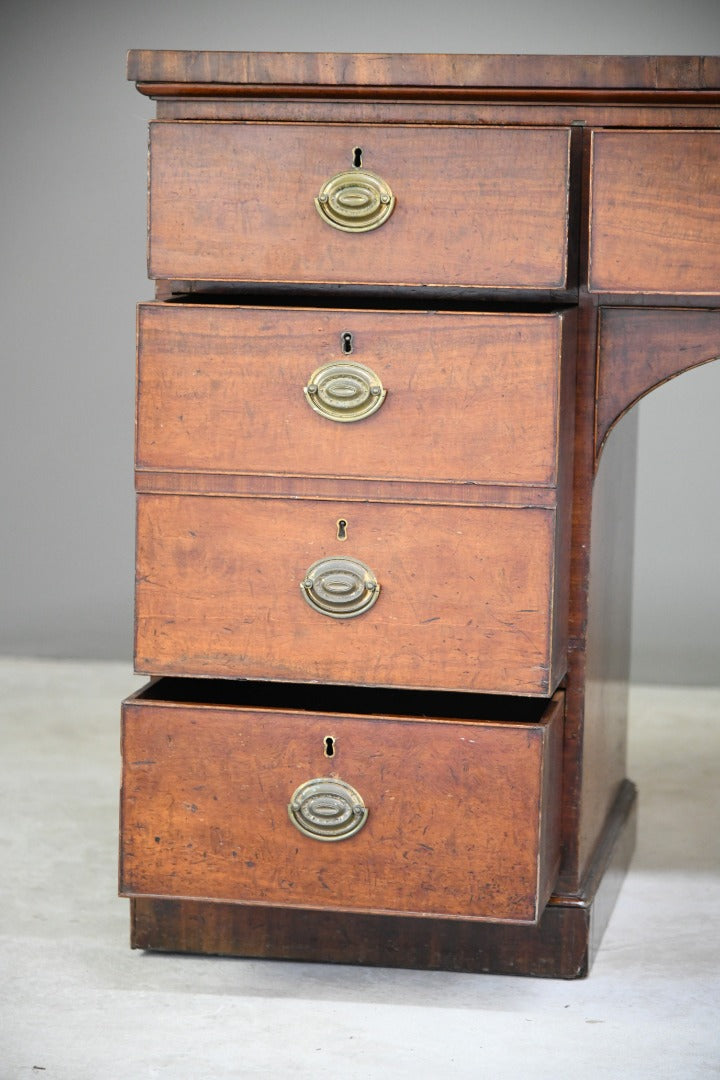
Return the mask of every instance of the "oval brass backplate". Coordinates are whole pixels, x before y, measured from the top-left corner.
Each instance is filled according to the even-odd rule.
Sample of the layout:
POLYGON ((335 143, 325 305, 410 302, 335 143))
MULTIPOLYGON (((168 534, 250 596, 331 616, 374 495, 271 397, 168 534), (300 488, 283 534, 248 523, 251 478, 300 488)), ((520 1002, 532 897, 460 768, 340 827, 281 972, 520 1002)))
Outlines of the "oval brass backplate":
POLYGON ((315 200, 316 209, 326 223, 339 230, 350 232, 367 232, 376 229, 388 219, 395 207, 395 196, 387 183, 377 175, 362 168, 354 168, 335 175, 325 182, 315 200))
POLYGON ((328 557, 317 561, 309 567, 301 586, 302 595, 316 611, 334 618, 351 618, 369 610, 377 600, 380 590, 380 586, 371 570, 359 560, 347 557, 328 557))
POLYGON ((352 422, 366 418, 378 410, 384 402, 387 393, 378 377, 369 367, 355 361, 339 361, 325 364, 315 370, 303 390, 306 399, 315 412, 326 418, 338 422, 352 422))
POLYGON ((310 780, 300 785, 294 793, 288 806, 289 820, 305 835, 323 841, 335 841, 345 839, 357 833, 365 824, 368 812, 359 793, 349 784, 339 779, 322 777, 310 780))

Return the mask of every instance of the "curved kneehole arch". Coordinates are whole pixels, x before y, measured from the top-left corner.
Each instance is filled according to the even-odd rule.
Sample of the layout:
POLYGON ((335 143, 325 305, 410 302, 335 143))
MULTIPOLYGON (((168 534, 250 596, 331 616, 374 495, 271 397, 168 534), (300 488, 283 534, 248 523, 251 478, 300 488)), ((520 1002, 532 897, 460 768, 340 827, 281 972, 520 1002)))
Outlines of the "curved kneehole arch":
POLYGON ((600 315, 595 428, 595 461, 597 465, 608 435, 620 418, 647 394, 680 374, 720 358, 720 310, 635 308, 603 308, 600 315))

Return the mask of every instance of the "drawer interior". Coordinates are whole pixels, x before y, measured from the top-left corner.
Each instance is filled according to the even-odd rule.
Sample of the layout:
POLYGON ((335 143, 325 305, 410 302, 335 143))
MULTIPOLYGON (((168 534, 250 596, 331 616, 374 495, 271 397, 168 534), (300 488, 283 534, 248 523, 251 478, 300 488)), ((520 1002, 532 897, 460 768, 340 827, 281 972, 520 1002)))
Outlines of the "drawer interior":
POLYGON ((203 706, 236 707, 274 709, 367 716, 378 715, 440 719, 446 718, 462 720, 535 724, 540 723, 548 708, 547 700, 516 696, 354 686, 350 689, 341 686, 234 679, 206 679, 186 677, 161 677, 150 682, 130 700, 138 702, 161 702, 203 706))

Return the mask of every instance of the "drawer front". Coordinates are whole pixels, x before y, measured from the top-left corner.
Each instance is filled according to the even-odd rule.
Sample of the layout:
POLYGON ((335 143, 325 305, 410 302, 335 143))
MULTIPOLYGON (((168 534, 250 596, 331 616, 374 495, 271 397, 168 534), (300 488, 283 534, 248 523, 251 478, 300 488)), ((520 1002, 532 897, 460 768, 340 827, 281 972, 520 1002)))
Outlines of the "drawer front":
POLYGON ((591 203, 590 289, 610 293, 713 294, 720 292, 720 133, 704 131, 597 131, 592 136, 591 203))
POLYGON ((142 469, 304 475, 552 486, 556 481, 559 395, 563 316, 253 309, 226 306, 149 304, 139 309, 137 464, 142 469), (373 396, 373 376, 380 387, 373 396))
POLYGON ((459 286, 523 289, 564 289, 567 285, 569 130, 558 128, 495 128, 158 121, 151 125, 149 274, 155 278, 231 281, 459 286), (315 203, 327 181, 348 171, 362 184, 363 173, 352 167, 362 150, 362 168, 389 186, 392 210, 384 222, 365 232, 348 232, 327 223, 315 203))
POLYGON ((144 672, 426 688, 466 689, 546 696, 564 673, 566 616, 553 601, 555 570, 555 513, 551 509, 358 504, 319 501, 146 494, 139 496, 136 604, 136 667, 144 672), (345 601, 357 602, 359 613, 342 618, 349 610, 345 601), (323 560, 349 560, 336 567, 323 560))
POLYGON ((339 910, 430 915, 497 921, 535 923, 548 899, 558 867, 559 771, 563 701, 560 694, 537 725, 305 713, 276 710, 131 702, 124 708, 121 872, 123 895, 180 897, 339 910), (357 832, 345 824, 344 794, 366 815, 357 832), (296 828, 288 808, 294 805, 293 816, 309 822, 314 834, 296 828))

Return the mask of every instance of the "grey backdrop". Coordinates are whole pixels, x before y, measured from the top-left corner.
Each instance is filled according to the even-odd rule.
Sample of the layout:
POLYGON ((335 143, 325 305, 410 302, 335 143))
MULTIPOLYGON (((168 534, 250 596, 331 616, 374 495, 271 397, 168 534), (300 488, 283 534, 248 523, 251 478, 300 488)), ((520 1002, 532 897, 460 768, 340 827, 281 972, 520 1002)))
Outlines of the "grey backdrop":
MULTIPOLYGON (((129 48, 458 52, 717 53, 720 49, 719 0, 593 0, 465 0, 415 0, 407 3, 349 0, 251 3, 221 0, 6 0, 0 25, 0 95, 2 204, 2 415, 3 491, 0 527, 0 652, 16 655, 131 659, 133 534, 132 454, 135 302, 152 296, 144 265, 146 124, 153 105, 124 80, 125 51, 129 48)), ((720 502, 718 494, 720 363, 685 374, 641 403, 634 612, 633 679, 715 685, 720 679, 720 502)))

